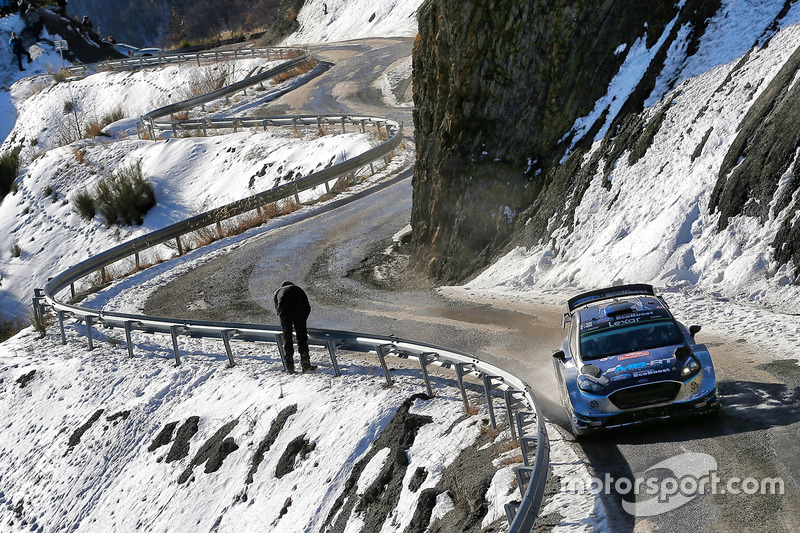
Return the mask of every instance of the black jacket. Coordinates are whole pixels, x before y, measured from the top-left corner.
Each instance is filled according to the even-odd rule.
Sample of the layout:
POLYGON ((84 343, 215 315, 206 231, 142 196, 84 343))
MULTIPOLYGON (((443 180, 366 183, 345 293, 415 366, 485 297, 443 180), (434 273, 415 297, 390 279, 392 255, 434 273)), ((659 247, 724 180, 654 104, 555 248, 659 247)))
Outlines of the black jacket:
POLYGON ((311 309, 306 293, 299 287, 290 282, 285 282, 276 292, 274 298, 274 302, 276 310, 279 316, 286 314, 307 318, 309 316, 311 309))

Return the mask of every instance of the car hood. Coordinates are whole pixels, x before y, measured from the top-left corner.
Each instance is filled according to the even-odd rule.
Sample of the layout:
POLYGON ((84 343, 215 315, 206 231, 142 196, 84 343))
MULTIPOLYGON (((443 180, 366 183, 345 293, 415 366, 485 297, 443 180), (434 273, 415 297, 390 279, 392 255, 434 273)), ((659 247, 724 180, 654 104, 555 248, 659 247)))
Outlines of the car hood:
POLYGON ((586 361, 585 364, 593 364, 601 370, 600 377, 608 380, 607 389, 611 392, 625 387, 666 380, 675 380, 680 381, 680 372, 683 365, 674 355, 675 349, 682 345, 669 346, 606 357, 601 359, 586 361))

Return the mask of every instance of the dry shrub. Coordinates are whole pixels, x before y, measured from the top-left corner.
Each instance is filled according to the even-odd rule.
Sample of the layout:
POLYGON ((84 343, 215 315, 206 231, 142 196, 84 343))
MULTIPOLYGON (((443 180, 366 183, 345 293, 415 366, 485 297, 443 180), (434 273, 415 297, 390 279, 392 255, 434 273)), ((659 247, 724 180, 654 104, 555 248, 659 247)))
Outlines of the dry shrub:
POLYGON ((102 127, 99 122, 95 121, 90 121, 85 127, 85 137, 90 138, 97 137, 102 135, 102 127))
POLYGON ((73 153, 78 164, 83 164, 85 159, 86 151, 84 148, 73 148, 73 153))
POLYGON ((272 78, 275 84, 279 84, 292 78, 309 72, 317 66, 317 62, 314 60, 309 60, 287 71, 278 74, 272 78))
POLYGON ((187 111, 178 111, 180 112, 175 112, 170 114, 170 119, 173 121, 180 121, 187 120, 189 117, 189 112, 187 111))
POLYGON ((300 209, 300 203, 293 197, 284 199, 280 207, 279 215, 284 215, 292 213, 300 209))
POLYGON ((211 244, 220 238, 217 229, 211 226, 207 226, 197 230, 193 233, 192 238, 195 247, 198 248, 211 244))

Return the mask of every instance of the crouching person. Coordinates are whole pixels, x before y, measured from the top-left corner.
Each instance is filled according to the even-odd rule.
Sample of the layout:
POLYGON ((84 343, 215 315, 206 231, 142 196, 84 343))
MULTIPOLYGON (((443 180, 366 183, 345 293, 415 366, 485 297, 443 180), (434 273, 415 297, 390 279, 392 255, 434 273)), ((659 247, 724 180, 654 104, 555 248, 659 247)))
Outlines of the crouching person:
POLYGON ((288 373, 294 373, 294 352, 292 331, 294 330, 297 336, 298 349, 300 353, 301 367, 303 372, 315 370, 316 366, 310 363, 306 322, 311 310, 310 304, 306 294, 302 289, 288 280, 275 292, 274 301, 276 311, 279 317, 284 338, 284 351, 288 373))

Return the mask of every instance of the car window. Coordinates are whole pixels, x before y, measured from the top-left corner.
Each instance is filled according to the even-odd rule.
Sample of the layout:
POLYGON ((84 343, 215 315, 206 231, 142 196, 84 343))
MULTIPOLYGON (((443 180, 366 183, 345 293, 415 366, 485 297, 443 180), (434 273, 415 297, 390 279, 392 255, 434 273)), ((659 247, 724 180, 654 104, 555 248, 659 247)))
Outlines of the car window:
POLYGON ((585 360, 597 359, 604 357, 678 344, 682 343, 683 339, 674 321, 669 319, 639 321, 633 324, 608 327, 598 330, 582 331, 580 337, 581 358, 585 360))
POLYGON ((577 353, 578 341, 578 333, 579 318, 576 313, 572 318, 570 325, 569 336, 570 350, 572 354, 577 353))

